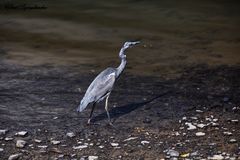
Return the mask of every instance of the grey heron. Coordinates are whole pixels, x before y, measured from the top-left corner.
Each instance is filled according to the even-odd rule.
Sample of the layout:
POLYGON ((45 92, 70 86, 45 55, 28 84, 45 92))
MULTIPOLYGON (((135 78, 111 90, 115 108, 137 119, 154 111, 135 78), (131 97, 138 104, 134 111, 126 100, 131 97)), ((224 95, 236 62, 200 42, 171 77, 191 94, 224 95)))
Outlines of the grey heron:
POLYGON ((117 79, 121 74, 123 71, 125 67, 127 62, 125 53, 126 49, 127 49, 132 46, 141 43, 138 41, 127 41, 129 42, 125 42, 120 51, 119 54, 121 61, 120 65, 116 68, 114 68, 110 67, 101 72, 92 82, 88 88, 77 109, 78 112, 82 112, 91 102, 93 104, 92 107, 88 121, 88 124, 90 124, 93 112, 97 103, 101 101, 105 98, 106 98, 105 104, 105 108, 108 118, 109 124, 112 125, 109 112, 108 109, 108 99, 111 92, 117 79))

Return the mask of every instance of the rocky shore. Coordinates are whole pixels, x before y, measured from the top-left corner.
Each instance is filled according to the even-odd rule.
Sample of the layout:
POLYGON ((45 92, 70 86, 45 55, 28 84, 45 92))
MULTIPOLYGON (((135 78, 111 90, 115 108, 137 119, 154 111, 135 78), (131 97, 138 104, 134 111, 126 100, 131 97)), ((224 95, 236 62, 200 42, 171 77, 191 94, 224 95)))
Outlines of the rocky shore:
POLYGON ((69 159, 74 160, 79 159, 83 160, 110 159, 134 159, 138 160, 159 159, 228 159, 235 160, 240 159, 240 127, 239 123, 240 111, 240 83, 239 78, 240 66, 223 66, 212 68, 203 65, 187 68, 180 78, 166 79, 162 77, 145 77, 136 76, 125 73, 118 82, 110 98, 110 114, 113 119, 114 127, 108 125, 103 103, 98 104, 97 110, 94 114, 93 125, 85 125, 90 111, 90 107, 82 113, 78 114, 75 110, 89 83, 97 73, 83 74, 76 71, 72 68, 44 66, 27 67, 0 62, 0 159, 7 159, 11 160, 20 159, 69 159))

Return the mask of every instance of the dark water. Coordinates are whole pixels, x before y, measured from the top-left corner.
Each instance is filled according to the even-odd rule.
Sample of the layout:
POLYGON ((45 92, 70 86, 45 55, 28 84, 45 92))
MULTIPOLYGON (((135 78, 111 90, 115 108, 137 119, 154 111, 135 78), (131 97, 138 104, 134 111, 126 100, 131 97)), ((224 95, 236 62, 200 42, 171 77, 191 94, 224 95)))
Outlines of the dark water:
POLYGON ((118 52, 123 42, 127 40, 137 39, 141 39, 142 42, 140 46, 133 48, 127 53, 128 59, 128 65, 127 72, 138 74, 177 76, 183 69, 200 64, 206 64, 213 66, 226 64, 231 65, 239 64, 240 60, 240 36, 239 27, 240 21, 239 2, 223 0, 219 1, 209 0, 199 1, 157 1, 131 0, 109 1, 111 0, 99 1, 95 0, 89 1, 79 1, 75 0, 67 1, 48 1, 44 2, 32 1, 16 1, 9 2, 16 8, 5 9, 6 1, 2 2, 0 21, 0 40, 1 48, 7 51, 8 54, 4 56, 6 61, 26 65, 40 65, 44 64, 53 65, 76 66, 80 71, 101 70, 108 66, 117 66, 119 63, 118 52), (27 6, 45 6, 47 9, 28 9, 24 10, 20 7, 24 4, 27 6))

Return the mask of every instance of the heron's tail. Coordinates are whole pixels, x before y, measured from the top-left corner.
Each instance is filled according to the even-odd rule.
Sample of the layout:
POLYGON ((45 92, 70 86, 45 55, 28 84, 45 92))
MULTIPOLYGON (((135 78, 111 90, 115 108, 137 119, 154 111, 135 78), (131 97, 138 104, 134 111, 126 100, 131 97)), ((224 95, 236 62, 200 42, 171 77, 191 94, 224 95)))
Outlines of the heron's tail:
POLYGON ((82 99, 79 106, 78 105, 77 112, 81 112, 87 107, 88 103, 85 102, 84 99, 82 99))

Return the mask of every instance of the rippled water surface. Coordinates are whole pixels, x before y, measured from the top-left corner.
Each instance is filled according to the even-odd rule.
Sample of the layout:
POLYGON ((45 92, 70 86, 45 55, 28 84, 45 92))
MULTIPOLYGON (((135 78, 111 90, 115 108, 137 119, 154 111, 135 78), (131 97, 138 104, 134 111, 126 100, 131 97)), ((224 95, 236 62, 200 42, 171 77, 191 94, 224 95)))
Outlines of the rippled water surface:
POLYGON ((223 0, 219 1, 209 0, 199 1, 201 0, 193 1, 183 0, 183 1, 127 0, 112 1, 108 0, 100 1, 95 0, 87 1, 79 1, 75 0, 65 1, 61 0, 56 2, 50 1, 41 2, 35 1, 22 1, 12 0, 11 4, 17 6, 25 5, 26 6, 46 6, 46 9, 26 9, 25 11, 20 7, 5 9, 6 1, 1 2, 0 27, 0 35, 1 58, 8 62, 26 65, 53 65, 74 66, 81 71, 100 70, 109 66, 117 66, 119 63, 118 52, 124 41, 128 40, 141 39, 142 44, 129 50, 127 54, 128 60, 128 66, 126 71, 137 74, 158 75, 176 75, 181 72, 184 68, 201 64, 215 65, 236 65, 240 63, 240 33, 239 27, 240 21, 239 2, 223 0))

